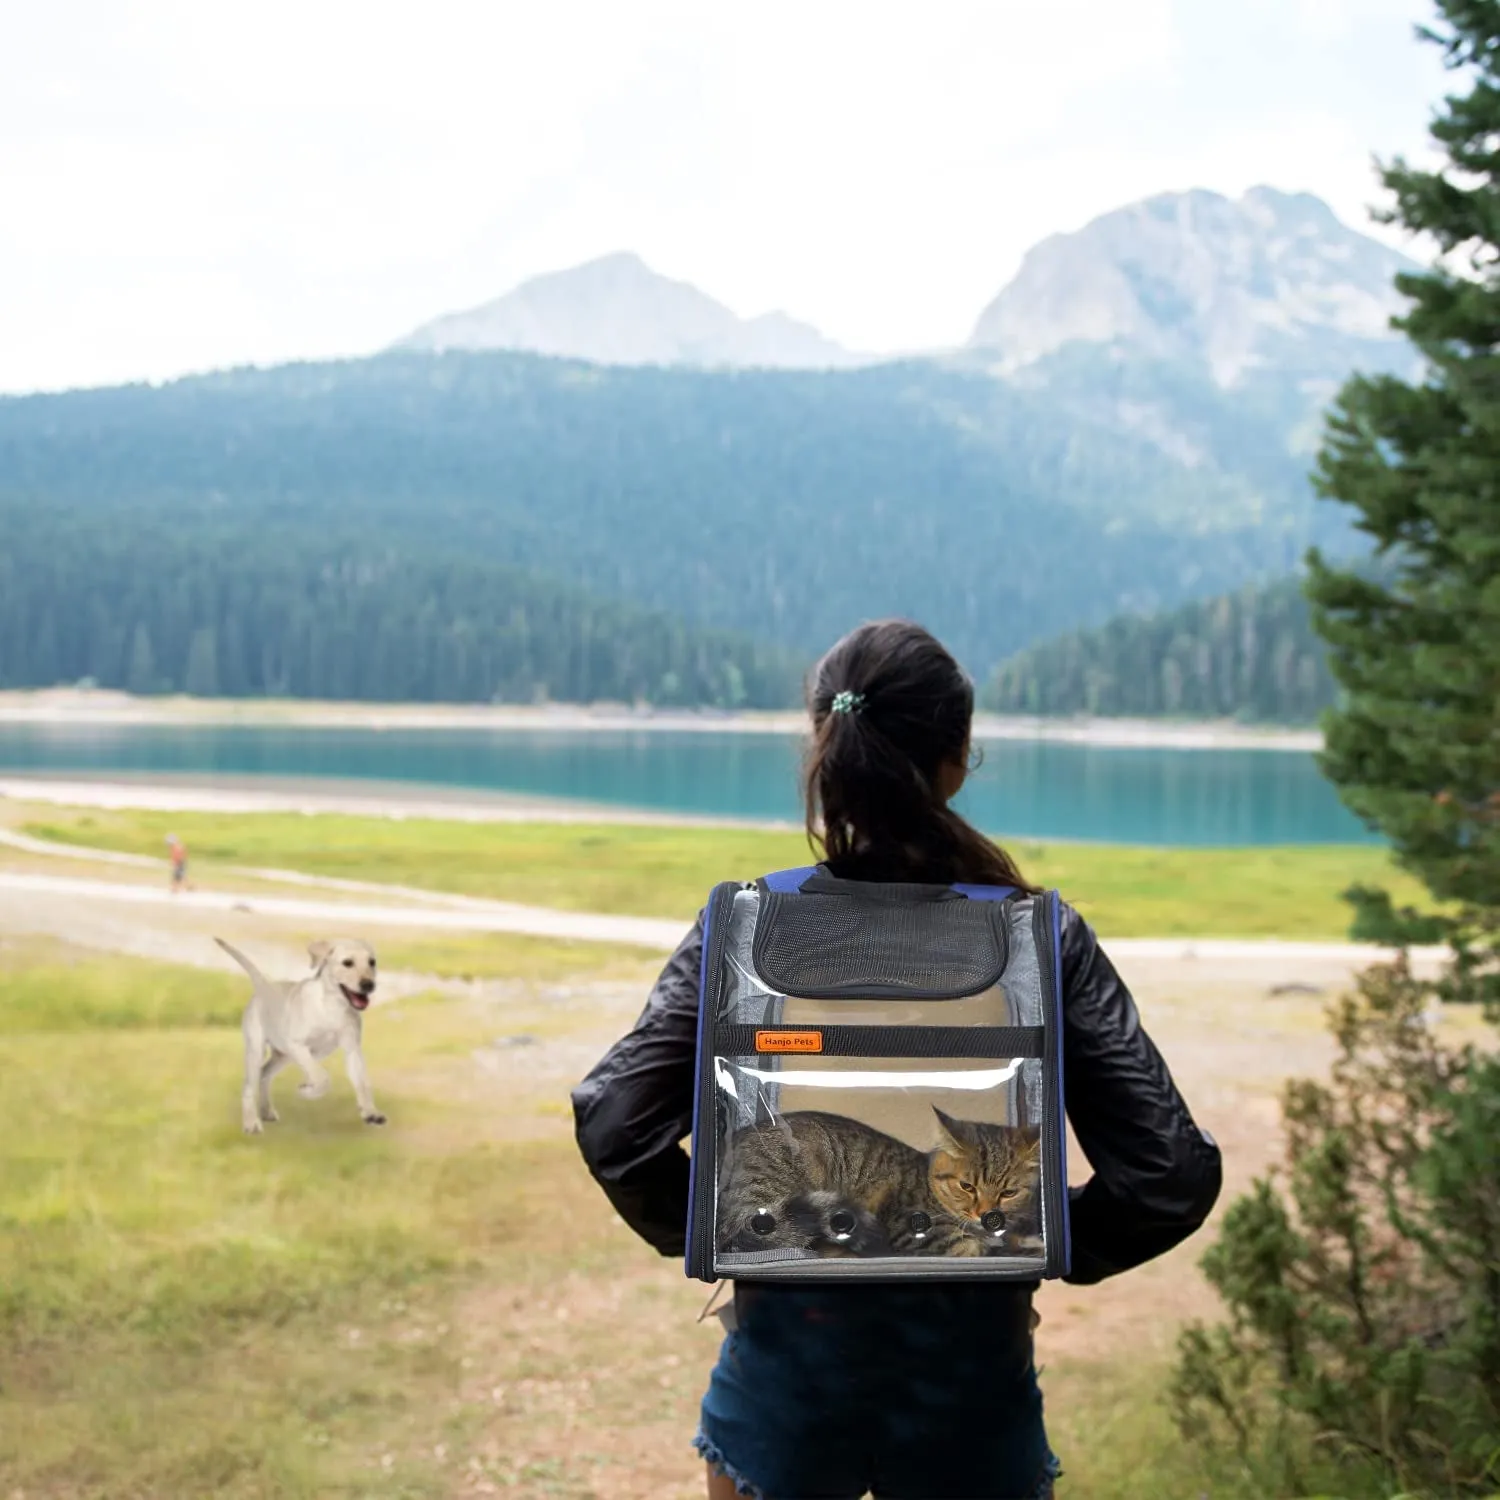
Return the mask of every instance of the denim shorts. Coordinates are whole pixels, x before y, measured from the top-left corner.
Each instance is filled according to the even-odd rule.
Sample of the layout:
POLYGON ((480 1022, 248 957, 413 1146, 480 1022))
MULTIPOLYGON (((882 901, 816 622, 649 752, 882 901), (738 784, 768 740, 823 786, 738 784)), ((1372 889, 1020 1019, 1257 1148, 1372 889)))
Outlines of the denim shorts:
POLYGON ((1032 1352, 1029 1289, 992 1285, 798 1287, 742 1284, 735 1287, 736 1328, 726 1338, 704 1399, 696 1448, 712 1466, 733 1478, 740 1493, 758 1500, 853 1500, 870 1493, 878 1500, 1047 1500, 1060 1468, 1047 1443, 1032 1352))

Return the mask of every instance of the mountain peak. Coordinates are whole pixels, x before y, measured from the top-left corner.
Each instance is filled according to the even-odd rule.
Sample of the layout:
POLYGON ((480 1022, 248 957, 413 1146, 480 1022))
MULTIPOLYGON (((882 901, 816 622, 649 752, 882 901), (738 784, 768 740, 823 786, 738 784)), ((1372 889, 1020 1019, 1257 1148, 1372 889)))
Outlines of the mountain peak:
POLYGON ((1314 217, 1330 225, 1340 225, 1339 221, 1327 203, 1316 195, 1307 191, 1287 191, 1263 184, 1248 189, 1240 201, 1250 206, 1263 206, 1279 213, 1291 212, 1314 217))
POLYGON ((542 283, 565 279, 581 284, 591 282, 599 283, 648 284, 672 280, 657 272, 635 251, 622 250, 609 253, 554 272, 540 274, 521 284, 516 290, 542 283))
POLYGON ((1321 340, 1337 343, 1345 357, 1352 341, 1384 340, 1401 300, 1392 285, 1395 274, 1412 264, 1398 252, 1344 225, 1320 198, 1258 185, 1236 200, 1206 189, 1161 194, 1104 214, 1074 233, 1051 236, 1027 254, 1017 275, 982 313, 969 347, 998 354, 1001 369, 1018 370, 1070 344, 1119 345, 1136 355, 1206 364, 1218 384, 1233 385, 1249 369, 1321 340))
POLYGON ((397 348, 439 351, 449 349, 511 349, 606 364, 834 368, 860 362, 858 357, 823 337, 816 329, 778 312, 747 320, 691 285, 657 273, 634 251, 617 251, 563 270, 535 276, 494 301, 431 321, 396 344, 397 348))
POLYGON ((651 275, 656 275, 638 253, 627 250, 621 250, 605 254, 580 264, 577 270, 586 270, 590 268, 613 268, 651 275))

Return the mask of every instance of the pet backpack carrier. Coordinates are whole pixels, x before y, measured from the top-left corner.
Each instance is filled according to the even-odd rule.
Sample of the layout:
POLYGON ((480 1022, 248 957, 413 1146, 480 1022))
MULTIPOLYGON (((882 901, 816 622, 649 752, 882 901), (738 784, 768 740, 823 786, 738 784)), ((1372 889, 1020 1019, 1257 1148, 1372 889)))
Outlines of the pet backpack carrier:
POLYGON ((1033 897, 1006 887, 881 884, 840 880, 821 865, 715 887, 704 916, 687 1273, 704 1280, 1039 1278, 1066 1275, 1069 1255, 1061 1062, 1060 909, 1055 892, 1033 897))

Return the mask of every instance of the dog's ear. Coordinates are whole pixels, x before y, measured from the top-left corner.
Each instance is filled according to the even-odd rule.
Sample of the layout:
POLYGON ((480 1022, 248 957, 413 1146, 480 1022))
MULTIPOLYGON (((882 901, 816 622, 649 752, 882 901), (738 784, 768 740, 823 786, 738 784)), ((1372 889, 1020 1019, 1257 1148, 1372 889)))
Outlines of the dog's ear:
POLYGON ((308 952, 314 965, 319 968, 325 963, 333 948, 333 944, 326 940, 316 940, 309 945, 308 952))

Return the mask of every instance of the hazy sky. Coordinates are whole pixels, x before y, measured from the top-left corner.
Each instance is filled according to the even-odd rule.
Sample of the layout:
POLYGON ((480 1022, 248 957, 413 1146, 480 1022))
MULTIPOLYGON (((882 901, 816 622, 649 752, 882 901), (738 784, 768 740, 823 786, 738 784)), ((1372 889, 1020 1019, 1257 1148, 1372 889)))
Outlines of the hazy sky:
POLYGON ((220 365, 371 352, 433 315, 493 298, 526 276, 625 248, 750 315, 780 306, 854 347, 886 350, 956 343, 1035 241, 1151 192, 1204 186, 1235 194, 1257 183, 1318 192, 1356 226, 1376 193, 1370 153, 1425 155, 1425 120, 1445 84, 1436 49, 1413 41, 1412 25, 1431 16, 1421 0, 981 0, 752 0, 472 0, 294 0, 0 0, 0 389, 12 391, 165 376, 220 365))

